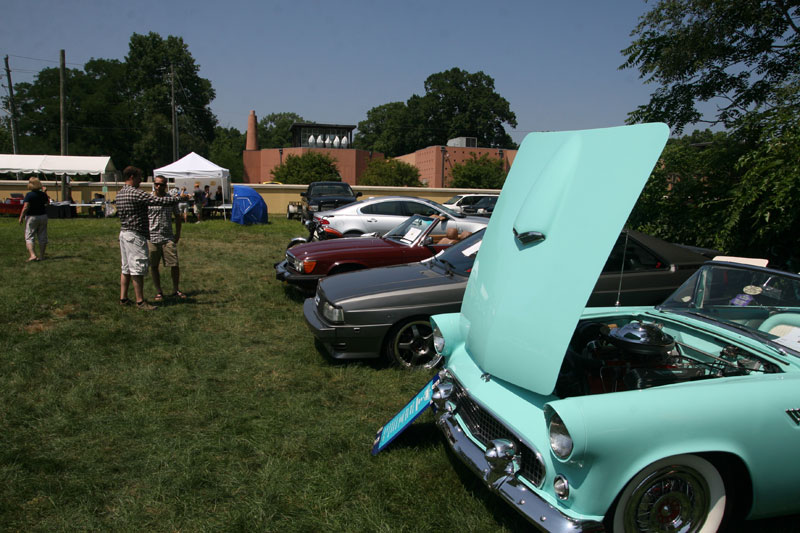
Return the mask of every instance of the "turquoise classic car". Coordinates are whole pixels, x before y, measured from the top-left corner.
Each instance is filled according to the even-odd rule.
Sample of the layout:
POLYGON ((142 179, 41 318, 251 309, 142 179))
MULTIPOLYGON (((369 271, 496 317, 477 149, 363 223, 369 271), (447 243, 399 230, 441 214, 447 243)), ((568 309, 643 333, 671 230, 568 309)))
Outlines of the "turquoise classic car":
POLYGON ((732 262, 707 262, 661 306, 584 308, 602 267, 669 135, 663 123, 598 130, 531 134, 524 139, 487 229, 466 290, 461 312, 432 317, 435 348, 445 363, 432 390, 436 421, 456 454, 499 495, 540 529, 551 531, 715 531, 734 520, 800 512, 800 276, 732 262))

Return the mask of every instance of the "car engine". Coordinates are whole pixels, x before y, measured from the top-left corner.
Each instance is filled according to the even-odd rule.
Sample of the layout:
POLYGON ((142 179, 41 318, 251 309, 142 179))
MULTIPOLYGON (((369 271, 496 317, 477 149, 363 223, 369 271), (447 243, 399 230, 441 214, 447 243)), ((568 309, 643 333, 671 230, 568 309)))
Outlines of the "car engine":
POLYGON ((678 342, 657 323, 634 320, 623 325, 610 324, 592 321, 580 323, 574 334, 559 374, 555 394, 561 398, 642 389, 675 383, 748 374, 755 372, 765 373, 780 372, 777 366, 735 346, 729 345, 722 347, 717 354, 707 353, 678 342))

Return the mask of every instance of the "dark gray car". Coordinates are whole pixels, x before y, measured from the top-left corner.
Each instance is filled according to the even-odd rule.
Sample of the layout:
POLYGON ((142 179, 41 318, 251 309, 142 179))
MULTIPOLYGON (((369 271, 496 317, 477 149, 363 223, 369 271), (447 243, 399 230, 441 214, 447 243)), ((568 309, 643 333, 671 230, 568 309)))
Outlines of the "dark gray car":
POLYGON ((327 353, 335 359, 358 359, 379 357, 382 353, 390 362, 406 367, 423 365, 431 361, 434 355, 431 339, 430 315, 440 313, 459 311, 469 274, 483 236, 482 230, 423 262, 370 269, 327 277, 320 281, 315 297, 305 300, 304 313, 307 324, 327 353))
MULTIPOLYGON (((418 263, 370 269, 327 277, 320 282, 315 297, 305 300, 304 315, 308 326, 326 352, 335 359, 358 359, 384 357, 392 363, 408 368, 424 365, 433 360, 432 332, 429 320, 430 315, 459 311, 469 275, 483 235, 481 231, 450 247, 428 260, 418 263)), ((635 231, 625 231, 620 236, 586 305, 593 307, 620 305, 654 305, 660 303, 704 263, 708 258, 681 247, 635 231)), ((509 265, 509 275, 524 278, 509 265)))

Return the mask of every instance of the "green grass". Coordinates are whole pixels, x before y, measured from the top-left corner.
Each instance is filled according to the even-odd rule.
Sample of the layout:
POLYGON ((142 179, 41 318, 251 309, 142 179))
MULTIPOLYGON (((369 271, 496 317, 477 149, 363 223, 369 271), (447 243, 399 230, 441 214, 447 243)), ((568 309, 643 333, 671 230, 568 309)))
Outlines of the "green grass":
MULTIPOLYGON (((167 301, 151 313, 118 306, 119 270, 118 219, 51 219, 47 262, 26 263, 22 229, 13 217, 2 217, 0 227, 0 531, 16 531, 515 531, 527 525, 450 455, 428 413, 377 458, 369 454, 374 434, 430 376, 423 372, 405 372, 374 363, 335 364, 318 353, 302 319, 302 298, 275 281, 273 267, 291 237, 303 234, 300 223, 278 218, 268 225, 244 227, 218 220, 185 226, 180 246, 184 302, 167 301)), ((151 301, 154 293, 149 277, 144 286, 151 301)), ((164 275, 164 292, 170 292, 172 282, 164 275)))
MULTIPOLYGON (((369 455, 374 434, 430 377, 425 372, 406 372, 374 363, 335 363, 318 353, 302 319, 302 298, 275 280, 272 264, 281 258, 289 238, 303 234, 300 223, 278 218, 268 225, 244 227, 218 220, 185 226, 180 246, 185 302, 166 300, 155 313, 118 306, 119 271, 118 220, 58 219, 49 221, 49 261, 27 264, 22 228, 12 216, 0 219, 0 531, 48 532, 69 531, 229 531, 324 532, 526 531, 529 526, 450 454, 428 412, 376 458, 369 455)), ((794 531, 796 518, 749 523, 743 531, 794 531)), ((145 285, 148 298, 155 294, 148 278, 145 285)), ((162 279, 167 293, 172 282, 162 279)))

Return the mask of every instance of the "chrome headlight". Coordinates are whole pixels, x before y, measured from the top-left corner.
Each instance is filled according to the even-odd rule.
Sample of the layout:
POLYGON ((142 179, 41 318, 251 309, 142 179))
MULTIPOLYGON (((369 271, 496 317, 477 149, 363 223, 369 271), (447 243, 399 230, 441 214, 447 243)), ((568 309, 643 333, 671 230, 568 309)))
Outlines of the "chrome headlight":
POLYGON ((573 447, 573 441, 564 423, 558 414, 554 414, 551 419, 549 425, 549 437, 551 449, 556 456, 561 459, 566 459, 572 453, 573 447))
POLYGON ((343 316, 343 312, 342 308, 333 305, 326 301, 322 305, 321 310, 322 314, 329 322, 336 323, 341 323, 344 321, 343 316))
POLYGON ((445 340, 443 335, 441 331, 438 326, 434 324, 433 334, 433 342, 434 348, 437 354, 442 354, 444 350, 445 346, 445 340))
POLYGON ((319 211, 319 206, 317 205, 309 205, 308 208, 308 210, 314 212, 319 211))

